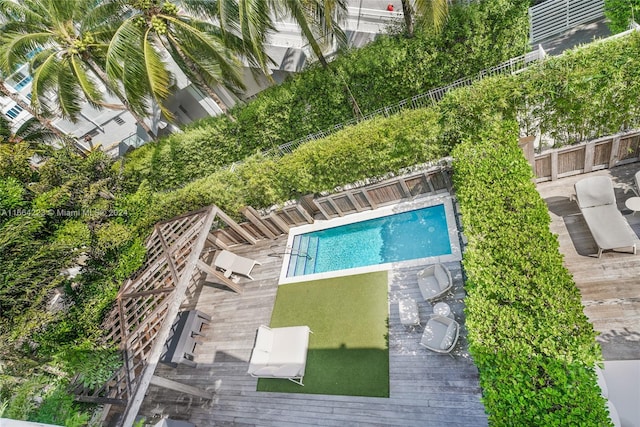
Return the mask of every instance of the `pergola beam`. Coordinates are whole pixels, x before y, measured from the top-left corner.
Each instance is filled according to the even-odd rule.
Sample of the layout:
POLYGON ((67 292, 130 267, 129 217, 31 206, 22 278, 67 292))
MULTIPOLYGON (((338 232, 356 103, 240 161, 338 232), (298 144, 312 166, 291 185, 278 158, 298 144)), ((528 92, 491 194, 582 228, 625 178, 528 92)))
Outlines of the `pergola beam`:
POLYGON ((204 272, 212 275, 216 277, 224 284, 228 287, 236 292, 236 293, 241 294, 243 290, 242 287, 226 277, 213 267, 210 266, 203 261, 199 260, 197 265, 200 270, 204 272))
POLYGON ((164 345, 169 336, 171 328, 183 302, 186 292, 195 272, 201 254, 216 215, 220 213, 219 208, 212 206, 203 211, 204 217, 199 222, 201 226, 199 235, 188 258, 187 263, 180 276, 168 306, 167 311, 159 331, 155 337, 146 361, 146 367, 140 375, 134 394, 130 396, 128 404, 119 422, 119 426, 129 426, 133 425, 155 371, 163 350, 164 345))
POLYGON ((211 400, 214 398, 214 394, 205 390, 165 378, 154 375, 150 379, 150 384, 165 388, 176 391, 189 394, 211 400))

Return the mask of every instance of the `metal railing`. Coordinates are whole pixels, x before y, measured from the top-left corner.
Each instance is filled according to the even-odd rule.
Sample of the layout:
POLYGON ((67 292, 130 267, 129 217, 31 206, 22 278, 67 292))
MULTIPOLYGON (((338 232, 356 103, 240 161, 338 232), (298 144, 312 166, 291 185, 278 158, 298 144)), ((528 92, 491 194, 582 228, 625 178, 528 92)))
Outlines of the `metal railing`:
MULTIPOLYGON (((387 117, 407 109, 417 109, 435 105, 450 91, 457 88, 471 85, 474 82, 490 76, 505 74, 516 74, 524 70, 532 63, 543 59, 546 55, 543 49, 541 45, 536 50, 509 60, 498 65, 481 71, 475 76, 460 79, 446 86, 434 89, 427 92, 401 101, 395 104, 381 108, 365 115, 359 119, 354 118, 326 129, 264 151, 260 154, 266 157, 278 157, 291 153, 296 149, 307 142, 324 138, 349 126, 378 117, 387 117)), ((233 170, 240 162, 235 162, 229 166, 233 170)))
POLYGON ((530 32, 530 42, 534 44, 548 37, 562 33, 578 25, 596 20, 604 16, 604 0, 550 0, 529 8, 530 32))

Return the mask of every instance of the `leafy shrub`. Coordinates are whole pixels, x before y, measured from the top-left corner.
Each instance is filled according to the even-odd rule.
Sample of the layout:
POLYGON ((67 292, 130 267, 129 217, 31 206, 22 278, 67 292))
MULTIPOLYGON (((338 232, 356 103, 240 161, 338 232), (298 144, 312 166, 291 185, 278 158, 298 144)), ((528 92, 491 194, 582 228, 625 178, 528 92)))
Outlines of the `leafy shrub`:
POLYGON ((388 118, 379 118, 349 127, 324 139, 309 142, 290 154, 278 159, 267 158, 257 155, 249 158, 233 170, 220 170, 205 178, 197 180, 178 190, 151 195, 145 184, 136 194, 126 197, 126 202, 121 205, 132 212, 139 212, 138 217, 142 220, 135 225, 148 231, 154 223, 213 203, 228 213, 236 216, 243 206, 266 207, 306 194, 329 190, 337 186, 422 163, 439 159, 447 153, 446 148, 438 144, 438 114, 435 110, 423 109, 406 111, 388 118))
POLYGON ((627 30, 633 18, 639 16, 640 10, 640 1, 636 0, 604 0, 604 6, 605 16, 607 19, 607 25, 613 34, 627 30))
POLYGON ((492 425, 567 425, 598 426, 609 425, 607 413, 592 368, 601 358, 593 327, 583 313, 580 295, 570 274, 563 265, 557 239, 549 230, 549 214, 532 181, 532 171, 517 145, 517 124, 513 121, 492 121, 472 139, 465 141, 454 149, 454 183, 462 214, 462 224, 469 242, 462 262, 467 276, 466 323, 469 333, 470 351, 479 370, 484 402, 492 425))
POLYGON ((637 53, 640 48, 640 35, 636 32, 626 37, 592 44, 584 48, 573 49, 529 69, 518 75, 520 90, 515 94, 522 98, 522 111, 527 111, 528 115, 540 121, 540 131, 553 137, 558 145, 569 144, 635 127, 640 124, 640 106, 637 101, 640 96, 640 66, 637 53))
POLYGON ((42 402, 34 412, 29 416, 29 420, 44 423, 55 423, 55 425, 63 425, 66 427, 82 427, 87 425, 90 418, 90 413, 81 411, 81 405, 75 402, 73 395, 69 393, 64 384, 59 384, 44 396, 42 402))

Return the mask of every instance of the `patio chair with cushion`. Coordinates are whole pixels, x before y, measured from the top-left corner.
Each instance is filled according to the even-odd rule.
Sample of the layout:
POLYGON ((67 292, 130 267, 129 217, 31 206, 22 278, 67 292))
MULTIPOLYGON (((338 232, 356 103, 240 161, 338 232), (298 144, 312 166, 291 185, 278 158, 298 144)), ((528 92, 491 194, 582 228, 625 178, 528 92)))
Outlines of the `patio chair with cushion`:
POLYGON ((440 353, 449 353, 455 346, 457 342, 459 333, 459 324, 454 320, 448 317, 434 314, 435 315, 431 315, 425 327, 420 344, 432 351, 440 353))
POLYGON ((214 262, 215 267, 224 270, 224 277, 230 278, 234 274, 239 274, 247 277, 252 280, 253 280, 250 274, 255 265, 261 265, 259 262, 251 259, 239 256, 227 250, 222 250, 215 259, 214 262))
POLYGON ((308 326, 300 326, 273 328, 261 325, 258 329, 254 348, 251 357, 248 372, 251 376, 259 378, 276 378, 287 379, 302 386, 305 372, 309 342, 309 335, 311 331, 308 326))
POLYGON ((452 288, 452 279, 449 270, 441 264, 435 264, 429 266, 417 273, 418 279, 418 285, 424 299, 428 301, 433 301, 445 295, 452 288))
POLYGON ((613 185, 611 179, 607 176, 593 176, 576 182, 575 187, 577 204, 598 247, 598 259, 603 251, 622 248, 631 248, 635 255, 638 238, 617 207, 613 185))

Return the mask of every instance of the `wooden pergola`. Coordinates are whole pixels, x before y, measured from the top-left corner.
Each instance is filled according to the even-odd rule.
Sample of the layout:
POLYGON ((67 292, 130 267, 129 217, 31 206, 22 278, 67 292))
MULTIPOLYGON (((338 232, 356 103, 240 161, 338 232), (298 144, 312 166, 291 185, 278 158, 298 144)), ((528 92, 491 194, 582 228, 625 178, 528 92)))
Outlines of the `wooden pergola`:
POLYGON ((201 259, 208 252, 205 248, 226 248, 227 246, 211 228, 227 233, 233 233, 236 240, 240 239, 247 243, 253 244, 258 240, 214 205, 156 224, 153 232, 146 242, 147 255, 143 266, 123 284, 118 294, 115 307, 106 321, 105 326, 108 341, 119 344, 123 357, 123 366, 103 387, 95 391, 83 389, 78 393, 77 400, 106 404, 111 409, 113 405, 125 406, 118 425, 132 426, 150 384, 166 387, 207 398, 212 398, 211 393, 191 386, 155 376, 154 373, 173 324, 188 293, 199 284, 202 273, 207 273, 236 292, 243 292, 241 287, 201 259), (217 224, 224 224, 229 231, 219 230, 217 224))

